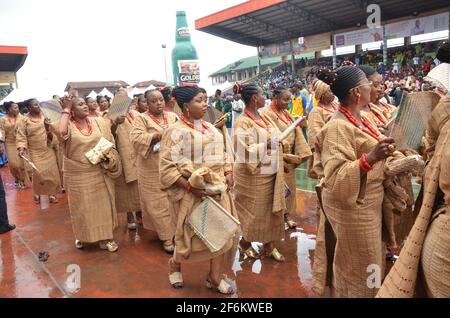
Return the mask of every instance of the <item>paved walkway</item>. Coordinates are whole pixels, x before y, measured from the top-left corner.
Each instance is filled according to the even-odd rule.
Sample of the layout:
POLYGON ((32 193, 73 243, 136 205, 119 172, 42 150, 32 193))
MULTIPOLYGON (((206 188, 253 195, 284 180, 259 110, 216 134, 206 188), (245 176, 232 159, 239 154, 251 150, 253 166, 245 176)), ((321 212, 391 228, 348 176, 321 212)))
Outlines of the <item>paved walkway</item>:
MULTIPOLYGON (((31 189, 20 191, 14 189, 13 180, 7 168, 0 169, 7 194, 8 211, 11 223, 18 225, 16 230, 0 236, 1 259, 0 266, 0 297, 171 297, 202 298, 223 296, 207 289, 204 284, 208 268, 208 262, 182 266, 185 286, 182 290, 173 289, 169 284, 167 274, 167 264, 169 257, 162 249, 155 233, 139 227, 137 231, 127 231, 125 224, 125 216, 120 216, 121 226, 115 233, 115 238, 119 245, 119 252, 109 253, 99 249, 96 245, 80 250, 75 249, 66 195, 60 195, 58 204, 49 204, 46 197, 40 205, 33 202, 31 189), (80 268, 81 289, 74 291, 71 287, 74 275, 70 273, 72 263, 80 268), (45 263, 38 260, 39 252, 48 252, 50 256, 45 263)), ((315 245, 316 221, 315 215, 316 199, 314 193, 297 190, 298 214, 294 217, 299 223, 298 229, 287 231, 285 240, 278 245, 287 260, 283 264, 267 258, 254 261, 240 257, 236 250, 227 254, 228 270, 227 275, 236 284, 237 293, 231 297, 311 297, 311 268, 315 245)))

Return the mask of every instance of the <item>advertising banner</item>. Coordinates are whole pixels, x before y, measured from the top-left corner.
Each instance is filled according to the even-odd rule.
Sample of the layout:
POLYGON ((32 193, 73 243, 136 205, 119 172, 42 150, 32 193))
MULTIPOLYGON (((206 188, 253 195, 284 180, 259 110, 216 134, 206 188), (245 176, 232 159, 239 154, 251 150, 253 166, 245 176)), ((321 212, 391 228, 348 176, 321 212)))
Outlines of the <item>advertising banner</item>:
POLYGON ((449 29, 449 11, 444 13, 438 14, 430 16, 423 17, 419 17, 414 19, 388 24, 386 26, 386 35, 388 39, 406 37, 441 31, 449 29))
POLYGON ((338 47, 353 45, 356 45, 373 42, 382 41, 383 37, 383 32, 382 28, 375 28, 371 29, 367 28, 365 29, 348 32, 337 34, 334 37, 334 42, 337 48, 338 47))
POLYGON ((279 56, 290 55, 293 53, 299 55, 297 54, 319 51, 330 48, 331 43, 330 38, 330 33, 323 33, 321 34, 297 38, 292 41, 292 51, 290 41, 283 42, 260 47, 260 53, 263 58, 279 56))
POLYGON ((181 86, 183 85, 198 84, 200 81, 200 75, 199 64, 198 60, 179 60, 178 62, 179 74, 179 82, 181 86))
POLYGON ((330 48, 331 43, 330 36, 330 32, 309 36, 304 37, 300 37, 293 42, 293 48, 294 54, 298 54, 311 52, 324 50, 330 48))
POLYGON ((15 72, 0 72, 0 83, 6 84, 15 83, 16 81, 16 76, 15 72))
POLYGON ((290 55, 291 53, 291 48, 290 41, 285 41, 285 42, 277 44, 273 44, 266 46, 260 46, 260 51, 261 57, 265 58, 268 57, 272 57, 286 55, 290 55))

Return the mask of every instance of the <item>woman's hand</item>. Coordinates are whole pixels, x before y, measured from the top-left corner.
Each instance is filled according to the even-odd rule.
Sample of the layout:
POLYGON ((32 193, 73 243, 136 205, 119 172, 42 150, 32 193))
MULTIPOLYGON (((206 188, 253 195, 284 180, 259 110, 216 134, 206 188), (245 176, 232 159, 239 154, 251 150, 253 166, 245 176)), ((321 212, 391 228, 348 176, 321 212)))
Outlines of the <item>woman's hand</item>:
POLYGON ((22 148, 22 147, 18 149, 18 153, 20 157, 21 157, 25 155, 25 148, 22 148))
POLYGON ((232 173, 230 173, 225 176, 227 187, 228 192, 230 190, 234 187, 234 178, 232 173))
POLYGON ((373 150, 367 154, 366 158, 367 162, 371 166, 379 161, 383 160, 392 155, 395 150, 395 142, 393 138, 389 137, 381 139, 373 150))
POLYGON ((114 122, 115 125, 119 125, 123 123, 125 120, 126 116, 120 116, 116 118, 114 122))
POLYGON ((72 103, 73 95, 71 94, 67 95, 65 95, 63 99, 63 108, 70 111, 72 108, 72 103))
POLYGON ((197 197, 202 198, 206 196, 207 196, 207 191, 205 189, 191 188, 190 192, 197 197))

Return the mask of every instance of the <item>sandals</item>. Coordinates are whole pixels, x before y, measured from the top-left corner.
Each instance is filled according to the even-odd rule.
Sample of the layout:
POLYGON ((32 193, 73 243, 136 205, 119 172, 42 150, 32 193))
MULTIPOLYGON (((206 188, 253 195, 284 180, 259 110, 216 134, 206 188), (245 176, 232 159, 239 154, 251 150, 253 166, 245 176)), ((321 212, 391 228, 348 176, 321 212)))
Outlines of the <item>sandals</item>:
POLYGON ((294 229, 297 227, 297 223, 294 220, 293 221, 287 213, 285 216, 284 214, 284 219, 286 224, 287 224, 289 229, 294 229))
POLYGON ((285 261, 285 257, 275 248, 273 248, 273 249, 270 253, 266 253, 266 256, 270 257, 277 261, 278 262, 283 262, 285 261))
POLYGON ((34 195, 33 200, 34 198, 35 203, 40 203, 40 195, 34 195))
POLYGON ((169 254, 173 254, 175 249, 175 247, 172 240, 167 240, 165 241, 164 241, 162 245, 165 252, 169 254))
POLYGON ((246 255, 248 258, 253 259, 259 259, 260 257, 260 255, 256 251, 251 245, 247 250, 243 250, 241 246, 240 245, 238 246, 240 253, 241 254, 246 255))
POLYGON ((101 249, 108 250, 110 252, 116 252, 118 249, 118 245, 117 243, 113 241, 110 241, 106 243, 102 242, 99 244, 101 249))
POLYGON ((206 282, 206 287, 209 289, 213 289, 218 292, 222 294, 229 295, 234 293, 234 291, 231 285, 227 283, 224 279, 221 279, 220 283, 218 285, 214 285, 210 277, 207 277, 206 282))
POLYGON ((58 203, 58 200, 56 196, 54 195, 50 195, 49 198, 49 202, 52 203, 58 203))
POLYGON ((172 287, 178 289, 179 289, 183 287, 183 280, 181 272, 179 268, 178 271, 170 273, 172 272, 170 272, 172 264, 174 263, 172 257, 169 261, 169 281, 172 287))
POLYGON ((83 243, 79 240, 75 240, 75 245, 77 249, 82 249, 83 247, 83 243))

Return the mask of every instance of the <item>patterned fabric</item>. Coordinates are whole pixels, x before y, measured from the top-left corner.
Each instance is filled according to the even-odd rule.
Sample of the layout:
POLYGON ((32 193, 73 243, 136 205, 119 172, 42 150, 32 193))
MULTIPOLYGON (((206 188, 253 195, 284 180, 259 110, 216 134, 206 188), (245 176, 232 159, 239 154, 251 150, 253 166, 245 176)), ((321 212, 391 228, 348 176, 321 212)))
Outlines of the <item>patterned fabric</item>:
MULTIPOLYGON (((16 148, 26 148, 31 160, 38 167, 38 172, 33 171, 33 190, 36 195, 55 195, 61 191, 61 182, 58 167, 57 157, 50 144, 48 146, 47 136, 43 120, 41 122, 37 123, 32 122, 28 117, 24 117, 17 123, 16 148)), ((52 138, 56 139, 56 135, 52 138)))
MULTIPOLYGON (((432 132, 432 140, 433 154, 425 170, 423 198, 419 214, 409 235, 397 261, 387 276, 379 292, 377 297, 414 297, 419 286, 417 286, 420 265, 424 274, 424 283, 427 294, 431 297, 450 297, 450 281, 448 273, 450 272, 450 224, 449 220, 450 192, 450 122, 444 117, 436 116, 443 111, 442 104, 436 107, 432 114, 432 118, 429 122, 428 132, 432 132), (439 202, 439 193, 443 195, 439 202)), ((442 98, 441 103, 448 104, 448 100, 442 98)))
MULTIPOLYGON (((175 244, 175 251, 174 256, 176 262, 185 263, 197 262, 211 259, 223 254, 231 249, 239 236, 238 232, 219 252, 211 253, 207 246, 197 237, 192 229, 187 223, 188 216, 196 206, 200 203, 200 199, 174 183, 183 175, 185 170, 195 170, 205 167, 210 169, 221 178, 221 182, 225 185, 225 178, 224 174, 226 167, 224 163, 228 161, 224 148, 223 138, 218 132, 212 137, 205 135, 189 127, 179 120, 165 131, 162 138, 159 168, 159 179, 163 188, 167 193, 171 210, 176 219, 175 244), (195 156, 194 147, 186 148, 189 140, 201 140, 201 153, 199 157, 195 156), (217 160, 207 161, 208 156, 214 156, 217 160), (177 160, 183 158, 187 160, 177 160)), ((228 192, 217 202, 235 217, 237 217, 236 210, 228 192)), ((217 131, 211 124, 207 124, 212 131, 217 131)))
MULTIPOLYGON (((131 142, 137 155, 137 171, 138 185, 140 197, 140 203, 142 210, 143 225, 145 229, 153 230, 157 232, 159 238, 164 241, 173 238, 175 231, 175 223, 173 214, 169 208, 169 204, 166 192, 162 191, 162 186, 159 180, 160 165, 159 167, 160 156, 160 152, 153 152, 150 145, 154 135, 158 133, 162 133, 166 130, 158 125, 146 112, 136 117, 130 135, 131 142)), ((169 127, 175 123, 177 117, 174 113, 168 112, 168 121, 169 127)), ((164 119, 161 118, 161 124, 164 119)))
POLYGON ((16 180, 25 181, 27 178, 24 164, 23 159, 19 157, 16 145, 16 136, 17 122, 22 120, 23 115, 19 114, 16 119, 16 123, 10 123, 7 116, 5 116, 0 119, 0 130, 1 134, 5 137, 4 143, 6 152, 8 159, 9 164, 8 165, 11 173, 16 180))
MULTIPOLYGON (((234 126, 234 131, 233 142, 235 149, 245 149, 245 158, 256 158, 255 162, 236 162, 234 166, 235 190, 235 202, 241 224, 244 240, 263 243, 267 243, 283 239, 285 234, 283 216, 286 209, 286 201, 284 197, 284 173, 282 155, 280 150, 278 156, 270 151, 266 151, 266 138, 272 138, 270 134, 276 131, 267 131, 259 126, 245 114, 239 117, 234 126), (276 169, 273 173, 267 174, 261 174, 261 168, 271 166, 276 169), (264 162, 264 158, 269 158, 268 163, 264 162), (237 134, 238 129, 242 132, 237 134), (261 136, 262 140, 257 139, 261 136), (255 132, 259 132, 257 136, 255 132)), ((272 122, 272 128, 277 127, 272 122)))
MULTIPOLYGON (((97 144, 101 137, 107 138, 110 142, 115 142, 106 122, 101 118, 90 118, 93 122, 93 133, 89 136, 84 135, 71 123, 69 123, 68 134, 63 142, 65 156, 64 159, 64 176, 65 188, 67 193, 70 213, 75 239, 89 243, 97 242, 101 240, 109 240, 113 238, 113 231, 117 226, 117 216, 115 206, 115 190, 114 181, 109 175, 104 173, 105 170, 99 165, 92 165, 84 155, 97 144)), ((121 165, 119 164, 113 173, 121 169, 121 165)))

